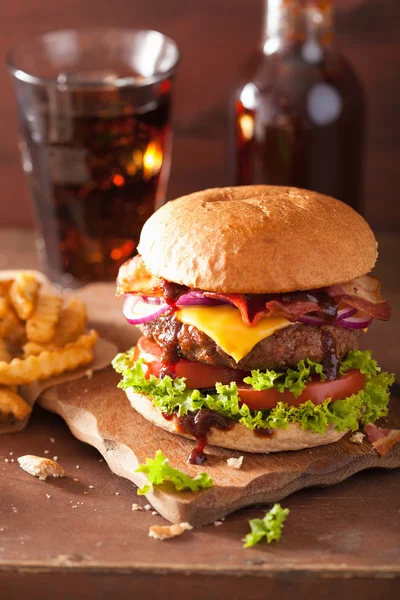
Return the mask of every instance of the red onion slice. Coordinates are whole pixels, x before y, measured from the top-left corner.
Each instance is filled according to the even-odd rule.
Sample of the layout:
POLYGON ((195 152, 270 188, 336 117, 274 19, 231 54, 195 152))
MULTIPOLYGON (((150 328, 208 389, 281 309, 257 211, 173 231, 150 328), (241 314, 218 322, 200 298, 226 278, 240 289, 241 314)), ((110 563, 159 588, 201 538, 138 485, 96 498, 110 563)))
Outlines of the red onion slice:
POLYGON ((199 291, 195 291, 181 296, 177 301, 177 306, 188 306, 192 305, 209 306, 213 306, 225 304, 230 304, 223 300, 219 299, 211 298, 204 296, 203 292, 199 291))
POLYGON ((153 305, 161 305, 165 304, 165 299, 161 296, 154 297, 152 296, 141 296, 142 300, 147 303, 153 305))
POLYGON ((370 316, 365 313, 358 312, 356 316, 352 316, 342 319, 339 326, 351 329, 362 329, 367 328, 370 324, 372 320, 370 316))
MULTIPOLYGON (((142 297, 138 296, 128 295, 125 301, 123 309, 123 314, 130 324, 137 325, 149 322, 161 316, 170 306, 165 302, 163 298, 147 296, 142 297)), ((177 306, 189 306, 193 305, 208 306, 214 306, 224 304, 223 301, 204 297, 202 292, 191 292, 180 297, 177 302, 177 306)))
POLYGON ((357 309, 354 308, 349 306, 347 306, 343 308, 339 310, 338 310, 336 318, 336 325, 341 325, 342 321, 356 314, 357 310, 357 309))
POLYGON ((147 323, 159 317, 169 308, 168 304, 156 305, 150 304, 146 302, 140 297, 132 296, 128 296, 124 302, 123 313, 129 323, 135 325, 147 323))

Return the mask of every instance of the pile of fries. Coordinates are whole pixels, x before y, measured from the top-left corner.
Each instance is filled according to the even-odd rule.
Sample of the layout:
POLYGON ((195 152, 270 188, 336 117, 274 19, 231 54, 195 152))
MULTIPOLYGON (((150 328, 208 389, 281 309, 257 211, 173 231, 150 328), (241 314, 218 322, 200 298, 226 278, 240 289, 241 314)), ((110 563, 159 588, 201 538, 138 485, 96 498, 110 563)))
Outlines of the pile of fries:
POLYGON ((62 296, 49 289, 31 272, 19 272, 14 279, 0 280, 0 419, 24 419, 31 411, 31 407, 18 393, 18 386, 25 385, 70 371, 93 361, 94 348, 97 338, 97 332, 93 330, 85 333, 87 317, 84 303, 78 298, 72 297, 64 301, 62 296))

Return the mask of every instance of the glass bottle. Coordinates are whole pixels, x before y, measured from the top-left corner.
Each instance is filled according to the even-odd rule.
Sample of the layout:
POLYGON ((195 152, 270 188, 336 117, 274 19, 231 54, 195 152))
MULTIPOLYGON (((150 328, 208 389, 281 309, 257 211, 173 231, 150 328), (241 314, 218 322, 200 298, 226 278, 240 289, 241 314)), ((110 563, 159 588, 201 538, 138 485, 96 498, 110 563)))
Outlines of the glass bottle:
POLYGON ((252 54, 245 67, 241 85, 235 93, 234 120, 235 143, 233 164, 236 185, 257 184, 289 185, 314 190, 340 199, 357 210, 361 209, 363 139, 365 110, 362 87, 353 69, 334 46, 333 27, 333 0, 265 0, 264 36, 261 50, 252 54))

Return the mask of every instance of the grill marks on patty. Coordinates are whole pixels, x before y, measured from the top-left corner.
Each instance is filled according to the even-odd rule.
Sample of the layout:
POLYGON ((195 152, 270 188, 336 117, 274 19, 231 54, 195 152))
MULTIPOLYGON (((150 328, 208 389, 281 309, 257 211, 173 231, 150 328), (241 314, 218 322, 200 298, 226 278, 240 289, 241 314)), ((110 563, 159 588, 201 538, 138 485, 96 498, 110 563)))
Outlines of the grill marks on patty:
POLYGON ((317 362, 323 362, 328 355, 325 342, 327 336, 332 339, 336 350, 336 355, 339 359, 347 354, 350 350, 358 348, 359 331, 332 326, 322 326, 318 327, 296 324, 278 331, 257 343, 247 355, 237 363, 232 357, 227 354, 207 335, 193 326, 183 324, 175 318, 174 314, 166 314, 141 327, 143 334, 149 339, 157 343, 164 350, 166 362, 174 363, 181 358, 221 367, 246 370, 259 369, 277 369, 287 367, 295 367, 300 360, 307 358, 317 362))

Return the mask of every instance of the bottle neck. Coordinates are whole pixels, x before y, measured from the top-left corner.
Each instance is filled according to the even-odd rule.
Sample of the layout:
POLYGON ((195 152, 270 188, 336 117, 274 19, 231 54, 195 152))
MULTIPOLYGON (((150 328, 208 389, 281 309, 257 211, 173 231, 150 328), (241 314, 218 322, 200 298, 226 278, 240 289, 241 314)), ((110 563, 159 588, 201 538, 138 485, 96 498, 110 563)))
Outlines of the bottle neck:
POLYGON ((304 58, 310 62, 317 62, 321 59, 325 49, 329 48, 332 44, 333 38, 333 0, 265 0, 263 48, 263 53, 267 55, 291 48, 300 48, 304 58))

